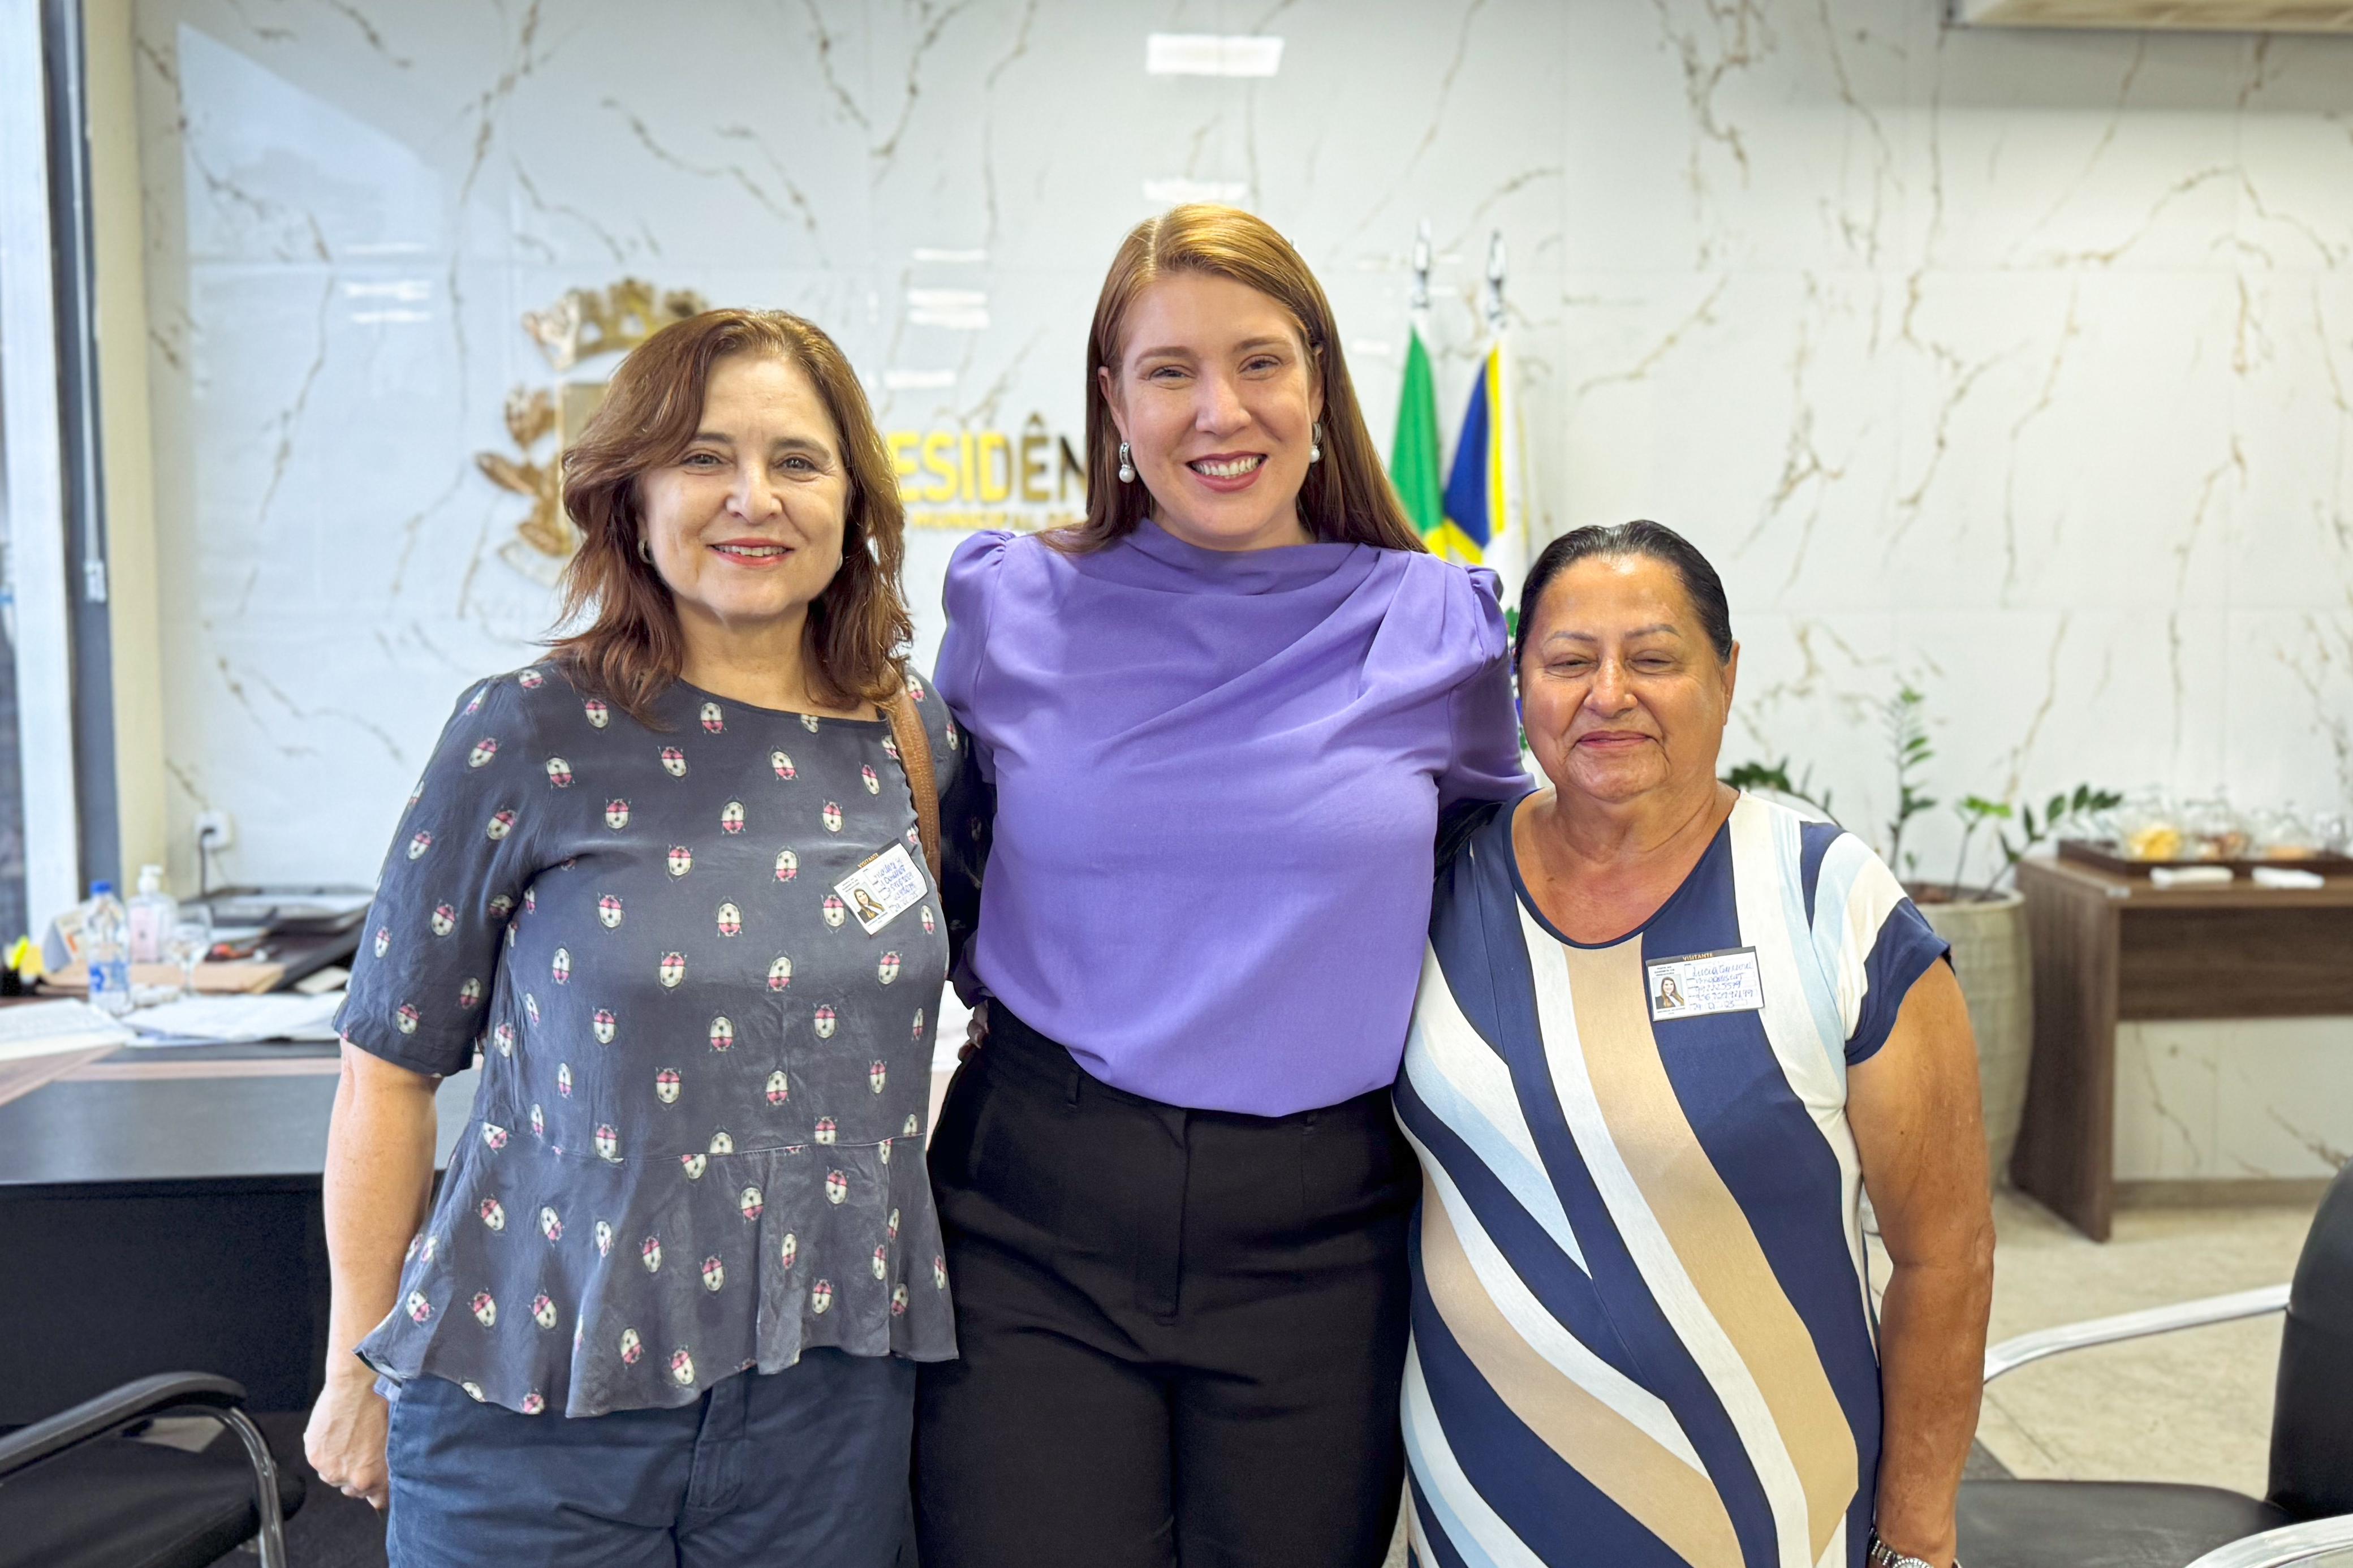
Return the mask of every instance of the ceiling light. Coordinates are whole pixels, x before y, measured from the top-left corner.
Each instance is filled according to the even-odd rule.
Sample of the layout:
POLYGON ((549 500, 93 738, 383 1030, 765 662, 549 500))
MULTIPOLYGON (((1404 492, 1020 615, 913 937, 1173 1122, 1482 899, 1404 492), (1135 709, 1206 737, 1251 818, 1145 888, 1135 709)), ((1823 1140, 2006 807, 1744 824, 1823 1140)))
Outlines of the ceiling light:
POLYGON ((1155 205, 1169 206, 1198 203, 1210 203, 1235 205, 1247 205, 1250 186, 1245 182, 1211 182, 1176 176, 1145 181, 1142 188, 1145 200, 1155 205))
POLYGON ((1280 36, 1254 35, 1154 34, 1146 36, 1146 74, 1271 78, 1278 73, 1285 40, 1280 36))

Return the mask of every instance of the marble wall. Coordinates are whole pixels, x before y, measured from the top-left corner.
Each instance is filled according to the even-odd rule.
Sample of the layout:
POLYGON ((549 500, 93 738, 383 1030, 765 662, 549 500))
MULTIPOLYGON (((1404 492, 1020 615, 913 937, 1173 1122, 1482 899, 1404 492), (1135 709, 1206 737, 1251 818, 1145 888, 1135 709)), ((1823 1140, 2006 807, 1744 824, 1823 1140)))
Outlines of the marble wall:
MULTIPOLYGON (((227 866, 242 878, 366 878, 452 697, 471 675, 522 661, 552 610, 543 565, 514 533, 530 505, 478 472, 473 453, 505 449, 508 394, 561 381, 518 324, 523 312, 622 278, 807 312, 837 331, 892 429, 1078 432, 1084 324, 1109 250, 1135 218, 1193 195, 1243 202, 1282 226, 1321 272, 1383 446, 1393 413, 1416 222, 1434 226, 1440 394, 1450 427, 1467 384, 1487 236, 1503 231, 1535 531, 1649 514, 1689 531, 1724 568, 1746 652, 1730 754, 1810 763, 1858 826, 1889 809, 1875 705, 1904 678, 1927 693, 1938 795, 2044 793, 2084 781, 2333 805, 2353 790, 2353 39, 1943 30, 1936 0, 726 0, 654 12, 607 0, 145 0, 137 9, 174 822, 221 806, 240 825, 227 866), (1146 75, 1150 32, 1280 35, 1273 78, 1146 75)), ((911 554, 924 648, 937 638, 937 574, 957 534, 931 529, 911 554)), ((1915 833, 1930 870, 1955 841, 1941 817, 1915 833)))
POLYGON ((2219 1024, 2200 1022, 2126 1024, 2117 1030, 2116 1174, 2120 1181, 2189 1181, 2253 1177, 2327 1179, 2353 1157, 2353 1026, 2338 1018, 2279 1018, 2219 1024))
MULTIPOLYGON (((1940 794, 2043 792, 2084 779, 2318 803, 2353 794, 2353 39, 1944 31, 1932 0, 1450 0, 1449 4, 732 1, 665 11, 579 0, 146 0, 138 12, 174 825, 201 803, 236 814, 239 875, 364 877, 452 693, 473 673, 516 663, 547 624, 551 596, 513 530, 530 508, 478 473, 471 454, 509 448, 500 410, 511 389, 559 380, 517 325, 522 312, 623 277, 811 313, 844 339, 891 428, 1079 428, 1083 320, 1118 232, 1175 195, 1221 194, 1267 214, 1299 243, 1332 291, 1371 416, 1387 443, 1416 221, 1435 227, 1441 395, 1450 424, 1464 390, 1486 236, 1504 231, 1536 531, 1651 514, 1701 539, 1726 573, 1746 654, 1733 753, 1812 762, 1852 821, 1886 811, 1873 706, 1904 675, 1928 693, 1940 794), (1145 75, 1147 31, 1281 35, 1272 79, 1145 75)), ((927 645, 948 532, 929 531, 913 552, 927 645)))

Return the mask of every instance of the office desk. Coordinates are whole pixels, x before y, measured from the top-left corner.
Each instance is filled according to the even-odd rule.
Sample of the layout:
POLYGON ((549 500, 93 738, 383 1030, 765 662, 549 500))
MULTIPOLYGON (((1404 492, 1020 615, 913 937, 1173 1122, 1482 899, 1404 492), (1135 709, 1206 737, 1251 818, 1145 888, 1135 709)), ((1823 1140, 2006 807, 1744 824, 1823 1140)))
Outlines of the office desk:
MULTIPOLYGON (((328 1282, 320 1199, 336 1046, 210 1046, 118 1053, 0 1106, 0 1425, 35 1420, 146 1372, 193 1368, 221 1373, 245 1382, 258 1409, 299 1410, 314 1396, 323 1362, 328 1282), (129 1068, 181 1075, 121 1077, 129 1068)), ((472 1071, 445 1079, 438 1093, 438 1170, 445 1163, 471 1104, 472 1071)))
POLYGON ((2148 881, 2065 861, 2025 861, 2019 867, 2034 968, 2034 1045, 2024 1121, 2010 1168, 2014 1181, 2096 1240, 2108 1239, 2114 1205, 2116 1026, 2119 1022, 2353 1015, 2353 877, 2334 877, 2320 889, 2265 889, 2242 879, 2220 888, 2157 889, 2148 881))

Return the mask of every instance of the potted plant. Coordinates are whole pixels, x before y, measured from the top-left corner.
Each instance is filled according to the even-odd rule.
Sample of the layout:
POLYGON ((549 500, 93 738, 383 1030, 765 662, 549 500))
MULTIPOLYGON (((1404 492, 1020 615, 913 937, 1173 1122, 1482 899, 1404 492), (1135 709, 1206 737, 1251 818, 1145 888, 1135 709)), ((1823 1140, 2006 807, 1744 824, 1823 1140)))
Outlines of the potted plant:
MULTIPOLYGON (((1976 1037, 1989 1162, 1997 1181, 2004 1181, 2021 1119, 2031 1051, 2032 976, 2021 896, 2010 887, 2018 861, 2037 845, 2120 803, 2121 795, 2086 784, 2051 797, 2041 811, 1969 794, 1955 807, 1963 826, 1953 877, 1940 883, 1918 878, 1918 856, 1904 846, 1910 826, 1941 802, 1926 791, 1925 775, 1936 754, 1926 730, 1923 693, 1905 680, 1881 709, 1896 787, 1895 809, 1885 828, 1885 858, 1926 920, 1947 942, 1976 1037), (1981 884, 1968 880, 1968 858, 1979 833, 1989 829, 2000 851, 2000 863, 1981 884)), ((1806 804, 1834 821, 1828 791, 1814 789, 1810 769, 1793 780, 1787 758, 1777 763, 1745 763, 1724 776, 1736 788, 1769 790, 1806 804)))

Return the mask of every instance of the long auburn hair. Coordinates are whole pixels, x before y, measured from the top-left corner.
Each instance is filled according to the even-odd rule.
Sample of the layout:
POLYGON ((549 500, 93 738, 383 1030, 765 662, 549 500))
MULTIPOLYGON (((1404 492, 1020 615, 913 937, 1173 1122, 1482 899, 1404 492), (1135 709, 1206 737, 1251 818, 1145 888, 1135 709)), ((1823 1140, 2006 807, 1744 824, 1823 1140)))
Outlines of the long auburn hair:
POLYGON ((1265 221, 1239 208, 1198 203, 1178 206, 1130 230, 1113 260, 1097 302, 1089 340, 1086 372, 1087 515, 1083 522, 1047 536, 1050 542, 1076 553, 1099 549, 1134 531, 1150 506, 1142 483, 1122 483, 1117 477, 1119 434, 1101 389, 1099 371, 1120 372, 1127 313, 1145 288, 1172 274, 1195 273, 1230 279, 1271 298, 1293 317, 1323 392, 1323 459, 1309 467, 1296 503, 1303 525, 1315 540, 1423 552, 1427 548, 1405 514, 1368 432, 1346 367, 1331 307, 1314 274, 1287 240, 1265 221))
POLYGON ((673 595, 656 570, 638 554, 644 521, 638 482, 641 476, 681 457, 699 425, 712 364, 727 355, 744 353, 785 360, 807 373, 834 423, 849 481, 840 568, 809 608, 804 638, 810 695, 828 705, 886 701, 904 683, 903 653, 913 633, 901 588, 905 518, 892 461, 862 388, 840 348, 819 327, 787 311, 733 310, 709 310, 663 328, 629 353, 614 374, 601 405, 562 459, 564 509, 586 536, 563 576, 560 626, 594 611, 589 626, 550 644, 581 684, 609 698, 640 721, 649 721, 650 705, 680 674, 685 650, 673 595))

